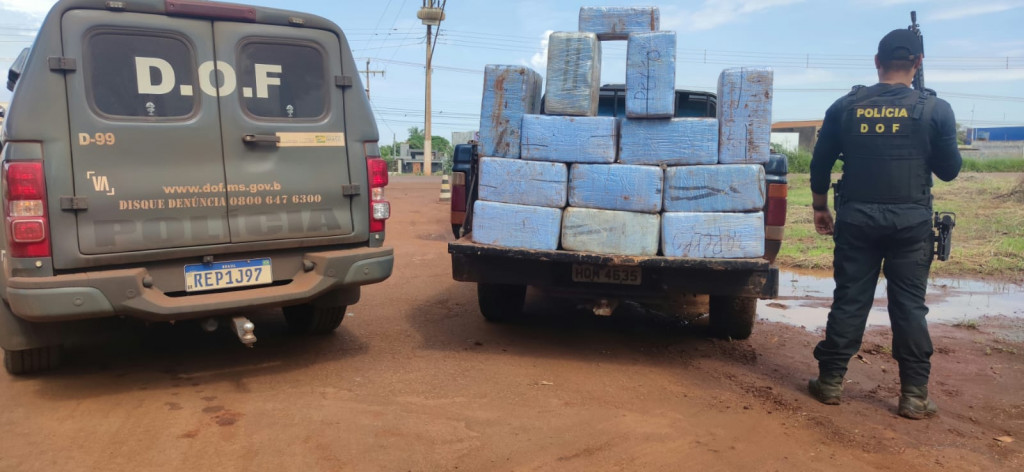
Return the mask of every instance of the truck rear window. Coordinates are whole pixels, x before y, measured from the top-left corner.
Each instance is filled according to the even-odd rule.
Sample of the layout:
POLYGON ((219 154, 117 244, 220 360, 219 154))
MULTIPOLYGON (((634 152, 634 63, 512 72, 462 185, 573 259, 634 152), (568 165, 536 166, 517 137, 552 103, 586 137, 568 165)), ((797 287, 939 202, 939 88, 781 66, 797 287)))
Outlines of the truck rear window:
POLYGON ((150 35, 122 32, 102 32, 88 36, 83 67, 87 80, 87 85, 94 108, 102 114, 117 117, 156 117, 169 118, 190 116, 198 105, 195 93, 187 94, 180 93, 183 85, 187 91, 195 81, 195 59, 191 47, 181 39, 166 35, 150 35))
POLYGON ((255 117, 280 119, 315 118, 324 116, 329 99, 324 55, 320 48, 313 45, 249 42, 242 46, 239 53, 237 70, 242 102, 246 111, 255 117))

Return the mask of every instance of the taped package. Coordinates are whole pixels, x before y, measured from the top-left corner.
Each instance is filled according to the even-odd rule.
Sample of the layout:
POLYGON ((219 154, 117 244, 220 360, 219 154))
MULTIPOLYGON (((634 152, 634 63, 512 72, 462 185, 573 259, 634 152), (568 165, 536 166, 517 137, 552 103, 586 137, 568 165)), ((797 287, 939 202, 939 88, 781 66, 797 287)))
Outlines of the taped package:
POLYGON ((488 201, 515 204, 556 208, 562 208, 567 205, 568 167, 561 163, 495 158, 480 158, 479 165, 479 198, 488 201))
POLYGON ((557 250, 561 226, 562 209, 500 203, 477 200, 474 204, 474 218, 472 236, 474 242, 491 245, 513 248, 541 250, 557 250))
POLYGON ((675 111, 676 32, 630 33, 627 46, 625 111, 628 118, 672 118, 675 111))
POLYGON ((746 212, 762 210, 765 204, 765 173, 763 165, 724 165, 671 167, 666 170, 665 181, 664 212, 746 212))
POLYGON ((636 33, 658 31, 660 27, 660 10, 656 7, 581 7, 579 15, 579 31, 595 33, 600 40, 626 40, 630 33, 636 33))
POLYGON ((720 125, 719 154, 719 162, 723 164, 748 163, 763 163, 769 161, 770 149, 770 137, 773 85, 773 71, 769 68, 736 68, 724 70, 719 77, 718 88, 717 115, 720 125))
POLYGON ((516 158, 520 157, 520 133, 522 116, 526 114, 535 114, 540 112, 542 78, 538 73, 526 67, 506 65, 486 65, 485 70, 484 85, 479 133, 480 153, 485 156, 516 158))
POLYGON ((657 256, 658 249, 660 218, 659 214, 651 214, 568 207, 564 213, 562 232, 562 249, 573 251, 636 256, 657 256))
POLYGON ((600 87, 601 57, 600 43, 594 33, 556 32, 549 35, 548 48, 548 56, 544 113, 551 115, 597 116, 600 87))

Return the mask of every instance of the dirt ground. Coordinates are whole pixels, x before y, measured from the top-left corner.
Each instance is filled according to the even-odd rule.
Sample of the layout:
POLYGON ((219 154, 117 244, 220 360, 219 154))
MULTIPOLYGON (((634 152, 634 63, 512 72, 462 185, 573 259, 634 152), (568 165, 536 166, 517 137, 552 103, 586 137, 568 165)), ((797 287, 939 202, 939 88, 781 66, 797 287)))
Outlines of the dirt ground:
POLYGON ((438 203, 437 179, 395 179, 388 190, 393 209, 386 242, 396 249, 395 274, 385 283, 369 287, 336 334, 314 338, 287 335, 279 312, 252 313, 259 342, 249 350, 225 333, 206 335, 193 324, 141 327, 114 321, 93 328, 90 339, 68 343, 68 365, 60 371, 26 378, 0 377, 0 471, 113 471, 558 470, 847 471, 1022 470, 1024 458, 1024 319, 983 318, 974 326, 933 325, 934 355, 932 391, 943 412, 935 420, 915 422, 896 417, 897 370, 888 352, 891 338, 886 329, 870 330, 860 358, 852 362, 843 406, 831 407, 815 403, 805 392, 806 380, 816 373, 810 350, 821 335, 784 324, 760 322, 749 341, 710 340, 701 321, 687 324, 632 308, 610 318, 593 317, 531 292, 522 324, 490 325, 478 314, 474 285, 453 282, 446 244, 450 237, 447 207, 438 203))

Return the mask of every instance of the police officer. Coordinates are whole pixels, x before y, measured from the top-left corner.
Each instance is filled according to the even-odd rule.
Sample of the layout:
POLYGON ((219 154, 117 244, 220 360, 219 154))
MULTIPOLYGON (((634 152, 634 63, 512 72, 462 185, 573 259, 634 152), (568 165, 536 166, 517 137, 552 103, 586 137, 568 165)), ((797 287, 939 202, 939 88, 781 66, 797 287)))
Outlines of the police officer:
POLYGON ((888 307, 893 335, 893 357, 898 361, 901 386, 898 415, 914 419, 932 418, 939 411, 927 392, 933 349, 926 322, 925 294, 933 251, 931 174, 947 182, 958 176, 962 161, 957 146, 955 117, 949 104, 928 90, 912 90, 912 80, 922 64, 922 43, 913 31, 902 29, 889 32, 879 43, 875 61, 879 82, 871 87, 857 86, 827 110, 810 166, 815 229, 821 235, 833 235, 835 243, 834 260, 835 291, 824 338, 813 351, 819 365, 819 377, 809 381, 808 390, 817 400, 830 405, 839 405, 849 359, 859 351, 880 271, 884 272, 887 281, 888 307), (835 222, 826 200, 835 160, 843 159, 842 187, 835 222))

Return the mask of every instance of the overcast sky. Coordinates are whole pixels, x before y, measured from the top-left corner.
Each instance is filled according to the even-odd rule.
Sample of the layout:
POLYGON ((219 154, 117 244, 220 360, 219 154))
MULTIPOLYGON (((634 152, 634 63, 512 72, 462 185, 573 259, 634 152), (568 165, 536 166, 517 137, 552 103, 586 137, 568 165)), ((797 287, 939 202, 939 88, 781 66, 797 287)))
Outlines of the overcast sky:
MULTIPOLYGON (((661 5, 661 28, 678 32, 677 87, 713 91, 722 68, 741 66, 772 66, 775 70, 774 121, 820 119, 828 105, 853 85, 877 82, 872 60, 879 39, 890 30, 908 26, 910 9, 917 10, 926 41, 926 84, 953 105, 959 123, 978 126, 1024 125, 1024 0, 987 0, 979 3, 960 0, 679 0, 661 5)), ((434 134, 450 138, 450 132, 477 130, 485 64, 526 64, 544 75, 546 66, 546 35, 553 31, 576 31, 580 6, 649 5, 653 2, 607 1, 592 3, 558 0, 448 0, 434 61, 433 100, 434 134)), ((361 70, 371 58, 370 70, 386 70, 385 77, 371 77, 371 95, 383 143, 404 140, 408 127, 423 125, 425 29, 414 16, 423 0, 338 1, 334 0, 252 0, 254 4, 312 12, 337 22, 347 34, 361 70)), ((21 49, 29 46, 52 0, 0 0, 0 69, 5 71, 21 49)), ((602 76, 603 83, 624 83, 625 42, 604 42, 602 76)), ((0 102, 10 101, 10 93, 1 89, 0 102)))

